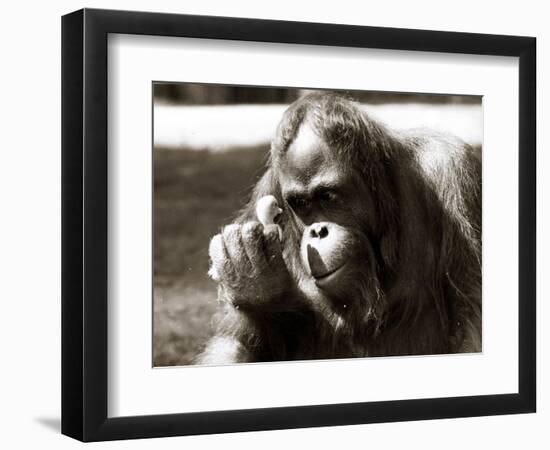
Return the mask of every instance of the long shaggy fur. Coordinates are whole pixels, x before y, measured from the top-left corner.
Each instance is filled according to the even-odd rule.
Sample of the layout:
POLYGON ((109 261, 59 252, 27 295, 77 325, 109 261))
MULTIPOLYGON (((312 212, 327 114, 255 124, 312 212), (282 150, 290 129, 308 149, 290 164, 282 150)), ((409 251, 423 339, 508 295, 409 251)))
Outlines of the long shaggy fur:
POLYGON ((332 94, 313 94, 297 101, 285 112, 272 145, 271 156, 266 172, 255 188, 249 203, 236 222, 255 220, 254 210, 257 199, 268 194, 275 195, 285 211, 289 209, 282 197, 277 175, 279 162, 296 136, 301 125, 307 120, 336 153, 344 169, 353 173, 358 194, 371 200, 357 221, 357 237, 360 247, 353 270, 342 283, 339 301, 333 304, 324 297, 302 290, 304 272, 300 256, 300 240, 303 229, 291 214, 284 214, 280 223, 283 231, 284 258, 295 283, 285 302, 286 309, 242 311, 227 303, 215 337, 198 361, 205 363, 212 362, 222 347, 228 349, 218 361, 261 361, 470 352, 481 352, 481 152, 454 137, 425 130, 395 133, 370 117, 356 103, 332 94))

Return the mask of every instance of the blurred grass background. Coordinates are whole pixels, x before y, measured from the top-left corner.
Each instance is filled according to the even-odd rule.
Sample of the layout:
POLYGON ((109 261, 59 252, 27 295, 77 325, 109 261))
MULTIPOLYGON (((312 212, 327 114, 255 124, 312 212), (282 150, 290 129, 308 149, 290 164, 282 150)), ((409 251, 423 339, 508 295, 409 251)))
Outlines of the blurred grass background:
MULTIPOLYGON (((209 240, 225 225, 231 223, 248 199, 252 188, 265 169, 270 141, 282 113, 289 103, 308 92, 300 89, 261 88, 177 83, 154 83, 154 239, 153 366, 190 365, 214 331, 214 321, 219 308, 216 298, 216 284, 207 277, 209 240)), ((481 97, 447 95, 364 92, 350 92, 370 113, 396 128, 405 128, 424 125, 449 131, 475 145, 481 143, 482 133, 481 97)))
POLYGON ((213 332, 213 319, 218 308, 215 283, 207 277, 209 239, 218 232, 222 226, 231 222, 249 197, 251 188, 264 171, 269 145, 246 148, 234 148, 224 152, 199 151, 187 148, 157 148, 154 152, 154 347, 154 366, 189 365, 213 332))

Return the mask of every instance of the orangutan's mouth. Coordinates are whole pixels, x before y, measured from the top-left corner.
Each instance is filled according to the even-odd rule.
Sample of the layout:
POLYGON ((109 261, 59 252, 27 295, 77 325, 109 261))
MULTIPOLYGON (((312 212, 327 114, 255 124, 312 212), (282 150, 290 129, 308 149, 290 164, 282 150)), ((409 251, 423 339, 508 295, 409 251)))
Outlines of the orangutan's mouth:
POLYGON ((324 274, 320 276, 314 277, 316 285, 321 288, 326 285, 330 284, 334 279, 338 277, 339 273, 342 271, 346 264, 345 263, 335 269, 324 274))

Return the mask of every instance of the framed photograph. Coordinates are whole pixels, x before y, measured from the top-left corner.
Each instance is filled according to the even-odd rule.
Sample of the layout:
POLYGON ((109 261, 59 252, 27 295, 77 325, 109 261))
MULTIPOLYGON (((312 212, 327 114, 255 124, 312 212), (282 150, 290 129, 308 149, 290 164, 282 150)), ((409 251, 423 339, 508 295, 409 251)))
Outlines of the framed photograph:
POLYGON ((93 441, 536 412, 535 230, 536 38, 230 18, 84 9, 62 17, 62 433, 83 441, 93 441))

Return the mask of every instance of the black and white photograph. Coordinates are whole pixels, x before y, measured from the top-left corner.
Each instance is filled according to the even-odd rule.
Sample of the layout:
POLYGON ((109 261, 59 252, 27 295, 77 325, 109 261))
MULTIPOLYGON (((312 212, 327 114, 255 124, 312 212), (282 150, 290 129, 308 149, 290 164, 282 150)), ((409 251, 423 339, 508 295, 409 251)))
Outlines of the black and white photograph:
POLYGON ((6 2, 2 16, 2 223, 2 361, 0 448, 72 450, 91 442, 94 449, 338 450, 359 446, 383 450, 549 449, 550 393, 542 381, 550 377, 549 277, 550 231, 550 152, 542 149, 550 143, 550 28, 544 2, 528 0, 500 5, 472 0, 449 3, 433 0, 365 2, 342 0, 336 2, 221 0, 186 2, 136 0, 31 2, 6 2))
POLYGON ((482 161, 483 117, 481 96, 202 84, 154 81, 152 102, 153 132, 153 367, 213 365, 482 352, 482 161))

